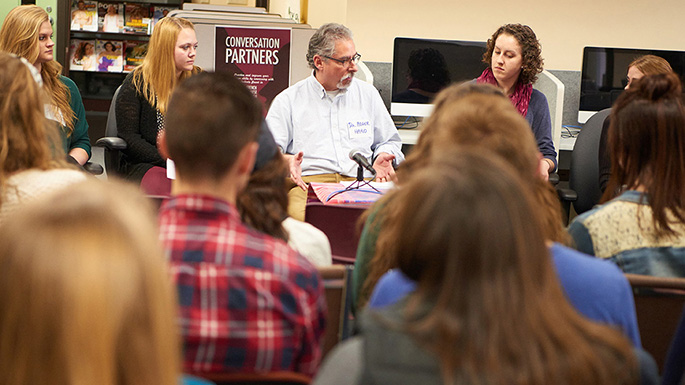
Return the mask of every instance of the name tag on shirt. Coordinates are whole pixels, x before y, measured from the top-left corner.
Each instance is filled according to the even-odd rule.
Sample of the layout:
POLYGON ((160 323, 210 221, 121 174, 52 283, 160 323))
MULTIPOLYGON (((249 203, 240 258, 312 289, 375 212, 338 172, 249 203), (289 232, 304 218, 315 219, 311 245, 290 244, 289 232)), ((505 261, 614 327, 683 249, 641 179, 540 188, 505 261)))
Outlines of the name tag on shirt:
POLYGON ((373 131, 371 125, 369 121, 354 121, 352 122, 348 122, 347 125, 350 139, 372 137, 373 135, 373 131))

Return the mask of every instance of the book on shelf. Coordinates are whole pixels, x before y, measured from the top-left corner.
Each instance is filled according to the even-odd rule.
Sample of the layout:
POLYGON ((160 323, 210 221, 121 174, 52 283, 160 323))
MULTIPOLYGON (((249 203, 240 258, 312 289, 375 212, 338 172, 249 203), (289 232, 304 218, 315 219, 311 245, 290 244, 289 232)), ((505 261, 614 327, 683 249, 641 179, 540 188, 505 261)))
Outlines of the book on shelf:
POLYGON ((122 3, 104 2, 98 2, 98 21, 99 31, 113 33, 117 33, 121 32, 124 25, 124 8, 122 3))
POLYGON ((71 31, 89 31, 96 32, 98 29, 97 2, 88 0, 72 0, 71 13, 71 31))
POLYGON ((152 20, 151 15, 150 4, 132 3, 125 3, 125 13, 124 17, 125 21, 123 31, 131 33, 142 33, 149 34, 152 20))
POLYGON ((98 72, 123 72, 123 42, 115 40, 96 40, 96 50, 95 50, 97 57, 96 63, 98 72))
POLYGON ((129 72, 133 71, 136 67, 142 64, 144 58, 147 52, 148 45, 147 41, 132 40, 124 41, 125 52, 124 55, 124 72, 129 72))
POLYGON ((159 6, 155 5, 153 7, 152 24, 150 29, 150 33, 151 35, 154 28, 154 27, 158 21, 168 15, 169 12, 179 9, 179 7, 175 6, 159 6))
POLYGON ((72 39, 71 41, 69 55, 69 70, 90 71, 96 71, 96 65, 95 40, 90 40, 72 39))

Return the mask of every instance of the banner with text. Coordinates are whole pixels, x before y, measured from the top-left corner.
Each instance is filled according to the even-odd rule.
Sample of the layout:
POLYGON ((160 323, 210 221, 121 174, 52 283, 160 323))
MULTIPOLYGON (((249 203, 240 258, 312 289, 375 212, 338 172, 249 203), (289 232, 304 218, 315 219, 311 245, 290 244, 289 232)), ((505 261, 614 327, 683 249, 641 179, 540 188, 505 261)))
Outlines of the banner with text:
POLYGON ((217 26, 215 36, 216 40, 215 59, 215 71, 227 71, 243 82, 250 90, 264 105, 267 110, 276 95, 289 86, 291 29, 281 28, 266 28, 217 26))

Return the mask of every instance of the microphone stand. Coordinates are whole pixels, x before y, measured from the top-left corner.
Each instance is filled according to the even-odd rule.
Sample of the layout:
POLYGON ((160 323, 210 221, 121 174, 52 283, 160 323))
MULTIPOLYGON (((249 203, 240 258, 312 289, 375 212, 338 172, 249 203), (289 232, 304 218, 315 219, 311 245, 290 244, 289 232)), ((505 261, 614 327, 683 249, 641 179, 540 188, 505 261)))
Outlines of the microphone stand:
MULTIPOLYGON (((370 181, 364 180, 364 168, 360 165, 358 165, 356 180, 344 189, 336 192, 330 195, 326 200, 327 202, 334 197, 340 194, 345 192, 354 190, 358 190, 366 186, 370 187, 375 193, 382 194, 382 192, 377 189, 372 185, 371 186, 370 181)), ((374 175, 371 181, 375 180, 376 175, 374 171, 374 175)))

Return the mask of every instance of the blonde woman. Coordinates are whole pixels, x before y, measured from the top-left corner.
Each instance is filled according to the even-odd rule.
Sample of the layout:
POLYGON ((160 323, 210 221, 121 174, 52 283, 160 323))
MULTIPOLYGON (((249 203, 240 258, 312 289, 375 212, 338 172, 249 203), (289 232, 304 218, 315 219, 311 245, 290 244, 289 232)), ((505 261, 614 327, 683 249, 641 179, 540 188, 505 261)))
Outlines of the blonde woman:
POLYGON ((164 118, 171 95, 176 85, 182 80, 199 72, 200 68, 194 65, 195 56, 198 43, 192 23, 182 18, 168 17, 159 21, 151 37, 147 54, 142 64, 126 77, 122 85, 116 101, 116 118, 118 129, 118 136, 124 139, 129 145, 123 156, 122 170, 129 180, 140 182, 145 174, 155 166, 165 168, 165 162, 158 150, 156 142, 158 134, 164 127, 164 118))
POLYGON ((0 327, 0 367, 5 385, 36 384, 70 385, 81 384, 122 385, 177 385, 180 367, 180 346, 175 319, 176 313, 175 300, 158 243, 152 208, 136 189, 126 185, 89 180, 28 205, 23 213, 13 215, 10 221, 0 226, 0 327))
POLYGON ((50 97, 46 111, 48 117, 58 122, 62 128, 62 146, 67 154, 78 164, 83 165, 87 162, 91 154, 90 140, 88 136, 88 125, 80 93, 75 83, 70 79, 61 75, 62 67, 54 58, 54 43, 52 39, 53 31, 47 12, 36 5, 22 5, 11 10, 7 16, 0 30, 0 51, 8 52, 23 57, 35 66, 41 74, 44 89, 50 97))
POLYGON ((46 192, 63 188, 72 183, 85 179, 86 175, 66 163, 64 153, 59 145, 60 138, 54 124, 45 117, 43 103, 48 98, 41 89, 42 80, 40 74, 27 60, 11 54, 0 52, 0 223, 8 213, 19 208, 23 203, 35 199, 46 192))

